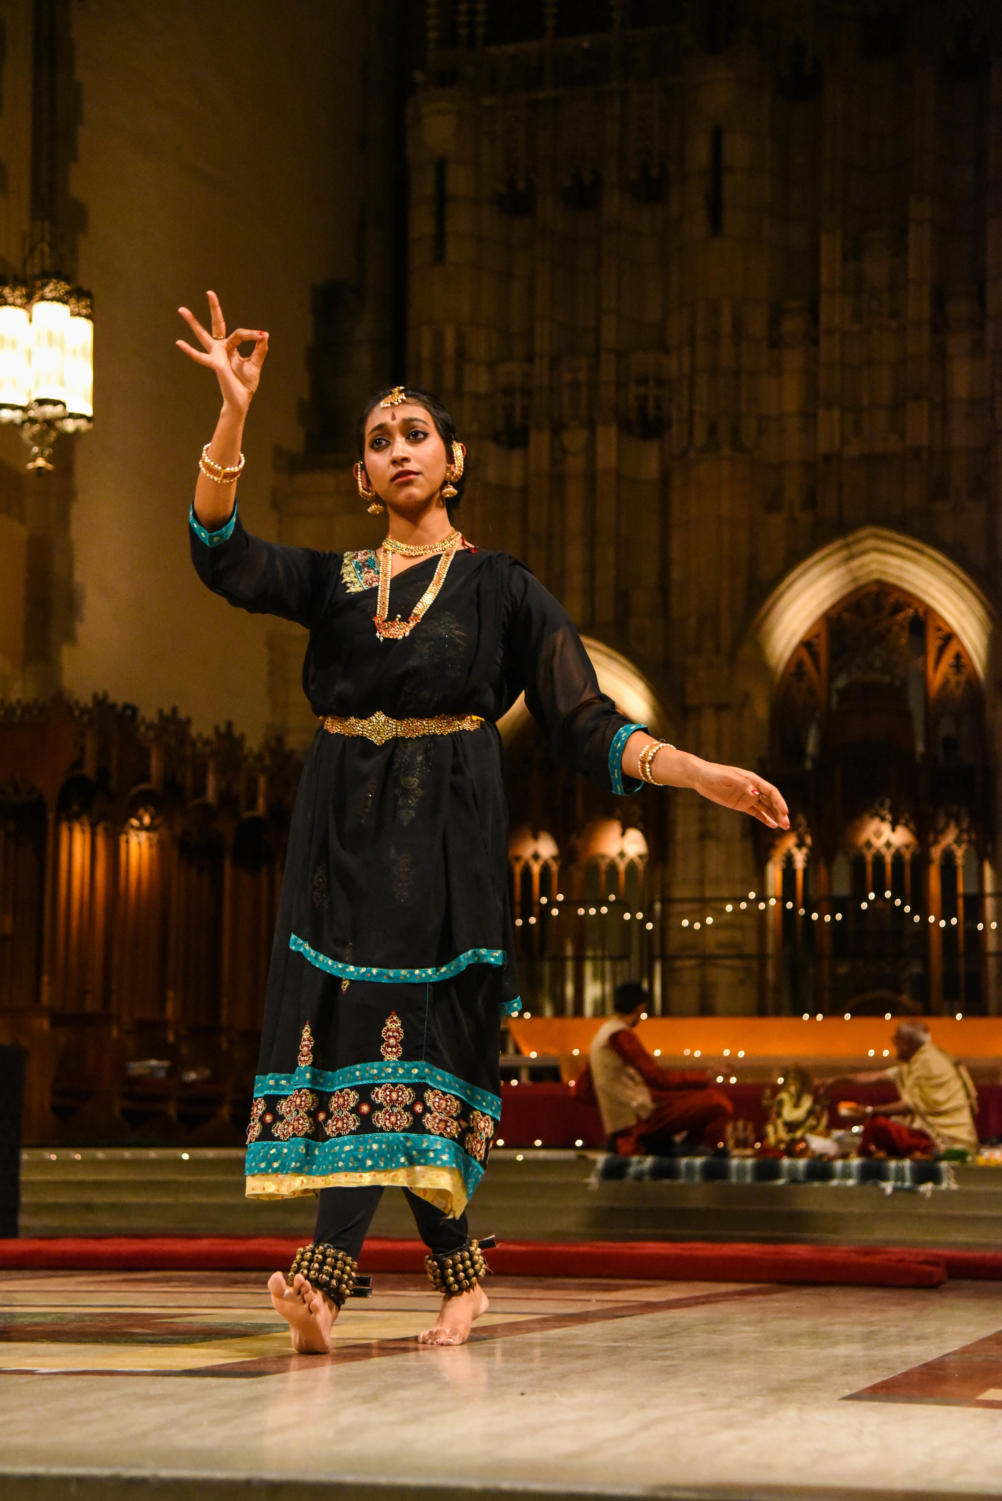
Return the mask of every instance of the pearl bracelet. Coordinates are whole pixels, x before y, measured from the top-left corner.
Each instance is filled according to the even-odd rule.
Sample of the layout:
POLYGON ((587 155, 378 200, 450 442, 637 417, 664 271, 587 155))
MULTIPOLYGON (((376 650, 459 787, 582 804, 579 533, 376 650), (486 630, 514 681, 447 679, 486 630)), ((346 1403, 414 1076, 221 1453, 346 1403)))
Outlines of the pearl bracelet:
POLYGON ((203 447, 199 461, 199 468, 202 474, 215 483, 220 484, 234 484, 245 466, 245 457, 241 451, 238 464, 234 466, 223 466, 217 463, 208 456, 208 443, 203 447))
POLYGON ((658 751, 664 748, 675 749, 676 747, 669 742, 661 741, 652 741, 640 754, 638 759, 640 776, 643 781, 652 786, 664 785, 656 781, 653 774, 652 763, 658 751))

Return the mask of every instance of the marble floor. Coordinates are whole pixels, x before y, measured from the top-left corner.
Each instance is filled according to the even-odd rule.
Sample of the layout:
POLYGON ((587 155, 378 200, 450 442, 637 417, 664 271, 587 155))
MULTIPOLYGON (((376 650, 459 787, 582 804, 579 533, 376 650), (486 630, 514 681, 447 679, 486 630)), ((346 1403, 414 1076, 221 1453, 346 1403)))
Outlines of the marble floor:
POLYGON ((665 1497, 787 1501, 792 1498, 1002 1497, 1002 1285, 957 1282, 929 1291, 616 1281, 491 1279, 492 1306, 465 1349, 424 1349, 413 1342, 434 1304, 422 1278, 380 1275, 372 1300, 350 1302, 336 1328, 336 1349, 330 1358, 293 1357, 263 1298, 258 1274, 0 1273, 0 1494, 8 1501, 130 1501, 370 1497, 384 1498, 665 1497))

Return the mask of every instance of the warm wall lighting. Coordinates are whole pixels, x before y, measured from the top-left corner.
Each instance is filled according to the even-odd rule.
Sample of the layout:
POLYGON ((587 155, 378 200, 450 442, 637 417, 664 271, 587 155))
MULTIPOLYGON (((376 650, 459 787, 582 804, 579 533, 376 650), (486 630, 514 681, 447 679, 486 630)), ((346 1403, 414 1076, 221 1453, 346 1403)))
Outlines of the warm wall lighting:
POLYGON ((31 453, 26 467, 31 470, 52 470, 51 453, 58 435, 90 429, 93 419, 93 315, 91 295, 58 278, 41 276, 30 282, 14 281, 0 284, 0 421, 16 424, 31 453))

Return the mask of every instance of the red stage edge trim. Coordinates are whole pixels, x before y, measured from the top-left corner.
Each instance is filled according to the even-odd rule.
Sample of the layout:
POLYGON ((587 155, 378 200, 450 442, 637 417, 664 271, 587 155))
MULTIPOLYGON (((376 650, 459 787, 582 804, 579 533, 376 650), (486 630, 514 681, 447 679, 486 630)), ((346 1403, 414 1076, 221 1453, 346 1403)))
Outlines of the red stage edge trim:
MULTIPOLYGON (((671 1280, 805 1283, 900 1286, 939 1286, 949 1278, 1002 1280, 1002 1253, 928 1248, 691 1242, 590 1242, 554 1243, 503 1241, 489 1256, 492 1271, 505 1275, 671 1280)), ((288 1266, 300 1241, 289 1237, 149 1237, 0 1239, 0 1268, 18 1269, 145 1270, 270 1270, 288 1266)), ((364 1248, 360 1267, 367 1272, 420 1272, 426 1250, 419 1241, 372 1238, 364 1248)))

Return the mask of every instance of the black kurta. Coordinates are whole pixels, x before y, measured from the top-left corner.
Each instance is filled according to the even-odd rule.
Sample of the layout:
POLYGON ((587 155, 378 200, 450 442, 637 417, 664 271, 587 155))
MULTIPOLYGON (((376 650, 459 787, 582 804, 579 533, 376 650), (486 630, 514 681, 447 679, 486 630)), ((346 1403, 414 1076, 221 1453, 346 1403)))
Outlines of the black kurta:
MULTIPOLYGON (((202 580, 233 605, 294 620, 310 630, 302 683, 315 714, 367 718, 378 711, 397 719, 473 714, 485 721, 479 728, 377 743, 319 729, 308 754, 293 813, 267 996, 247 1155, 247 1194, 287 1197, 334 1185, 400 1184, 457 1216, 481 1178, 500 1114, 499 1055, 501 1013, 518 1011, 507 871, 507 822, 497 721, 520 693, 561 757, 608 788, 622 792, 621 750, 633 728, 601 692, 583 644, 563 609, 524 566, 507 555, 464 546, 455 556, 436 601, 406 638, 383 641, 374 628, 378 560, 374 551, 330 553, 270 544, 247 534, 237 518, 216 532, 207 532, 191 515, 192 556, 202 580)), ((389 614, 407 619, 439 562, 433 555, 392 579, 389 614)))

